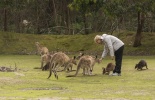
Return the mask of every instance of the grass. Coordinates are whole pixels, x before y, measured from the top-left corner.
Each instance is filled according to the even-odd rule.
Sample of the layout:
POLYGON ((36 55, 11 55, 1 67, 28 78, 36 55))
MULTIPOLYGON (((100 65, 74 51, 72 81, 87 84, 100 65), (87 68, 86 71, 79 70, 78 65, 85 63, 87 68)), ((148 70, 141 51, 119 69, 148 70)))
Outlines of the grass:
MULTIPOLYGON (((92 99, 115 100, 153 100, 155 97, 155 90, 154 92, 155 84, 155 77, 154 79, 155 73, 154 74, 155 69, 154 58, 155 56, 124 56, 122 70, 122 76, 118 76, 114 77, 112 76, 102 75, 102 67, 104 67, 110 62, 114 62, 109 59, 109 57, 103 60, 104 61, 100 64, 96 64, 94 68, 94 74, 98 74, 95 76, 85 76, 81 75, 82 71, 81 69, 77 77, 71 77, 67 78, 66 75, 74 74, 75 72, 68 73, 64 72, 58 72, 59 78, 58 80, 55 79, 53 75, 52 75, 50 79, 47 79, 49 72, 47 71, 42 71, 39 69, 34 69, 34 67, 39 67, 40 65, 40 57, 36 55, 0 55, 0 66, 9 66, 14 67, 15 62, 19 70, 16 72, 0 72, 0 99, 10 100, 11 99, 19 100, 24 99, 38 100, 36 99, 44 100, 48 99, 67 100, 92 99), (147 61, 149 70, 138 71, 134 69, 135 64, 141 59, 145 59, 147 61)), ((73 68, 76 69, 76 66, 73 68)))
MULTIPOLYGON (((37 41, 41 43, 42 45, 47 46, 50 51, 55 51, 59 49, 59 51, 63 51, 76 52, 82 51, 86 53, 97 54, 95 53, 101 54, 103 49, 103 45, 96 45, 93 40, 95 35, 104 33, 95 33, 87 35, 46 35, 24 34, 12 33, 4 32, 0 32, 0 54, 9 54, 7 55, 0 55, 0 66, 8 66, 14 67, 15 63, 19 70, 16 72, 0 72, 0 99, 8 100, 12 99, 19 100, 23 99, 38 100, 54 99, 61 100, 63 99, 68 100, 90 99, 117 100, 151 100, 155 98, 155 94, 154 90, 155 86, 155 81, 154 77, 155 75, 154 60, 155 56, 124 56, 122 70, 122 77, 113 77, 105 75, 102 75, 102 67, 105 67, 109 62, 113 62, 108 57, 100 64, 96 64, 94 70, 94 74, 98 74, 95 76, 82 76, 82 71, 80 71, 77 77, 70 77, 68 78, 65 76, 76 73, 74 72, 69 73, 63 72, 58 72, 59 78, 57 81, 52 74, 51 79, 47 79, 49 72, 47 71, 42 71, 39 69, 33 69, 36 67, 40 67, 40 57, 36 55, 15 55, 18 54, 33 54, 36 52, 36 48, 34 44, 37 41), (148 64, 148 70, 138 71, 134 69, 135 64, 141 59, 145 59, 148 64)), ((134 39, 135 32, 130 32, 124 31, 121 33, 114 33, 114 35, 120 38, 125 44, 124 55, 155 55, 155 44, 154 44, 155 33, 143 33, 142 42, 142 46, 137 48, 133 48, 132 46, 134 39)), ((76 69, 76 66, 73 68, 76 69)))
MULTIPOLYGON (((95 35, 99 34, 101 35, 104 33, 94 33, 87 35, 82 35, 78 34, 74 35, 58 35, 42 34, 44 35, 28 34, 11 33, 7 32, 0 32, 0 54, 34 54, 36 53, 36 49, 35 42, 37 41, 44 46, 46 46, 49 50, 50 52, 60 50, 58 51, 74 52, 78 52, 82 51, 86 53, 101 54, 103 49, 103 45, 98 45, 94 43, 94 39, 95 35)), ((155 50, 154 52, 155 47, 155 43, 154 45, 155 39, 155 33, 142 33, 142 44, 141 46, 136 48, 132 47, 134 39, 135 33, 137 32, 123 31, 120 33, 116 33, 112 34, 114 35, 121 39, 125 44, 124 56, 125 55, 155 55, 155 50)))

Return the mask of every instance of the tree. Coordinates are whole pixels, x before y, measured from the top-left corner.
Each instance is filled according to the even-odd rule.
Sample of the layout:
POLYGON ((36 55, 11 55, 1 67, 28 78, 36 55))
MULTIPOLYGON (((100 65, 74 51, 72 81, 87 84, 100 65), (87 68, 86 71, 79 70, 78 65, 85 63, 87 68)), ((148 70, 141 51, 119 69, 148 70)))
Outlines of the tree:
POLYGON ((92 12, 92 8, 94 10, 98 10, 101 6, 98 5, 103 3, 103 1, 101 0, 75 0, 69 5, 70 9, 75 9, 80 12, 83 20, 84 26, 84 33, 87 34, 89 33, 88 29, 86 28, 88 28, 87 21, 87 16, 91 14, 92 12), (96 6, 97 5, 99 6, 96 6))
POLYGON ((3 30, 6 31, 8 30, 8 23, 7 19, 8 9, 8 4, 11 3, 5 0, 2 0, 0 4, 0 7, 4 8, 3 9, 3 21, 4 19, 3 24, 4 22, 3 26, 3 30))
POLYGON ((135 37, 134 44, 133 42, 133 47, 137 47, 141 45, 142 33, 144 25, 145 19, 145 17, 147 13, 148 12, 152 10, 154 10, 154 6, 153 6, 155 2, 155 1, 151 0, 137 0, 133 2, 131 8, 132 6, 134 11, 135 9, 137 13, 137 23, 138 21, 137 27, 137 31, 135 37))
MULTIPOLYGON (((137 20, 137 31, 135 37, 134 44, 133 42, 133 47, 137 47, 141 45, 142 32, 143 30, 144 24, 146 17, 145 17, 147 13, 148 12, 149 12, 155 9, 154 4, 155 1, 151 0, 109 0, 106 4, 106 6, 104 8, 104 12, 110 17, 114 19, 116 19, 116 21, 118 21, 116 25, 116 27, 119 27, 119 23, 122 21, 123 15, 133 16, 131 18, 134 19, 135 18, 135 14, 136 14, 137 20)), ((129 20, 129 17, 127 17, 128 18, 129 20)), ((134 23, 133 21, 132 23, 134 23)))
POLYGON ((116 30, 118 33, 122 30, 136 31, 135 40, 133 46, 137 47, 141 45, 142 32, 145 31, 149 30, 151 31, 155 31, 155 28, 153 27, 155 23, 154 14, 155 5, 155 1, 153 0, 1 0, 0 3, 0 14, 1 12, 0 21, 0 30, 17 32, 32 33, 43 34, 41 33, 50 34, 73 34, 82 33, 87 34, 97 32, 110 32, 112 35, 112 32, 116 30), (26 26, 25 26, 21 23, 25 20, 30 24, 26 26), (148 14, 151 16, 150 19, 146 19, 148 18, 148 14), (147 28, 144 27, 147 26, 147 28))
POLYGON ((7 28, 7 10, 8 9, 4 8, 4 31, 5 31, 9 30, 7 28))

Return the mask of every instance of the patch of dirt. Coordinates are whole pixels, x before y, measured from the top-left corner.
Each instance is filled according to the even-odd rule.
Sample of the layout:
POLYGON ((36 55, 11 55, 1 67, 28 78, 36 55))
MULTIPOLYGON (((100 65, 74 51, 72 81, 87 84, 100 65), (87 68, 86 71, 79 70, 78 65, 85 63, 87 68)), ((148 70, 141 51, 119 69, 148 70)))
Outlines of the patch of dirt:
POLYGON ((49 98, 51 97, 37 98, 30 98, 28 99, 20 97, 8 97, 10 98, 6 97, 0 97, 0 100, 8 100, 6 99, 13 100, 131 100, 129 99, 122 98, 108 99, 90 99, 78 98, 74 98, 60 97, 53 97, 49 98))
POLYGON ((139 96, 144 95, 149 95, 149 92, 144 90, 140 90, 142 91, 135 91, 134 90, 133 95, 139 96))
POLYGON ((10 84, 21 84, 25 82, 25 81, 14 78, 8 77, 0 77, 0 82, 5 85, 10 84))
POLYGON ((20 76, 26 76, 24 74, 16 72, 15 73, 14 71, 15 75, 20 76))
POLYGON ((67 88, 57 87, 52 87, 50 88, 26 88, 21 90, 63 90, 67 88))
POLYGON ((7 77, 0 77, 1 84, 3 82, 9 82, 13 80, 13 78, 7 77))
POLYGON ((25 98, 19 97, 0 97, 0 100, 27 100, 25 98))
MULTIPOLYGON (((38 98, 35 100, 68 100, 68 98, 55 97, 50 98, 46 97, 48 98, 38 98)), ((30 100, 31 100, 31 99, 30 98, 30 100)))

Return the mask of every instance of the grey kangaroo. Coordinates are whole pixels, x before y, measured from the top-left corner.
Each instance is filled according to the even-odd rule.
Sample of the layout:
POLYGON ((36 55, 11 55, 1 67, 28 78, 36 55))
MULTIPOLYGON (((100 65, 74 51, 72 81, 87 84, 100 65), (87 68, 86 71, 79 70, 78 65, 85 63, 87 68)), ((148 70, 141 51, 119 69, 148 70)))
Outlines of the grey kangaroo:
POLYGON ((35 42, 35 44, 37 48, 39 55, 41 55, 41 56, 45 54, 49 54, 49 51, 47 47, 45 47, 41 46, 39 42, 35 42))
POLYGON ((65 68, 61 71, 65 71, 69 66, 70 68, 70 64, 72 63, 76 65, 76 60, 74 59, 69 58, 66 54, 61 52, 58 52, 54 54, 50 62, 50 70, 48 71, 50 71, 48 79, 51 77, 52 73, 53 72, 55 76, 56 79, 58 79, 58 75, 57 74, 58 68, 63 67, 65 68))
POLYGON ((66 77, 76 77, 81 67, 83 70, 83 75, 89 74, 87 75, 92 75, 93 68, 96 62, 100 63, 99 58, 98 60, 96 55, 96 57, 94 57, 87 55, 83 55, 85 56, 80 57, 80 59, 78 63, 76 73, 73 75, 69 75, 66 77))

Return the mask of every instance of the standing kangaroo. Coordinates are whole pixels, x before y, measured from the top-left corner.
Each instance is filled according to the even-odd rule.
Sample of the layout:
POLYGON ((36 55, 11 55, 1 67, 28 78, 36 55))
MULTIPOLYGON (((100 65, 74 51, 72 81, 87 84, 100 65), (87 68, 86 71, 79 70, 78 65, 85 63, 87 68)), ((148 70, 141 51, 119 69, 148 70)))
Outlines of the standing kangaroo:
POLYGON ((37 46, 38 54, 40 54, 42 56, 44 54, 49 54, 49 51, 47 47, 45 47, 41 46, 39 42, 35 42, 36 48, 37 46))
POLYGON ((41 56, 41 68, 42 70, 46 70, 49 69, 45 67, 49 67, 49 65, 50 61, 53 56, 54 55, 45 54, 41 56))
POLYGON ((51 77, 52 73, 53 72, 55 76, 55 78, 59 79, 58 78, 57 72, 58 68, 63 67, 65 68, 62 70, 62 71, 66 70, 70 65, 72 63, 76 65, 76 63, 75 59, 70 59, 66 54, 61 52, 58 52, 54 54, 50 62, 50 70, 48 71, 50 71, 48 79, 51 77))
POLYGON ((90 55, 85 55, 81 57, 77 66, 77 69, 75 74, 74 75, 70 75, 66 77, 76 77, 81 67, 83 70, 83 75, 89 74, 87 75, 92 75, 93 68, 96 62, 100 63, 99 58, 98 60, 96 55, 96 57, 88 56, 90 55), (86 71, 87 71, 87 72, 86 73, 86 71))
POLYGON ((111 71, 113 71, 115 67, 116 66, 112 63, 108 63, 105 69, 103 66, 102 70, 103 70, 102 74, 106 74, 109 75, 111 71))

